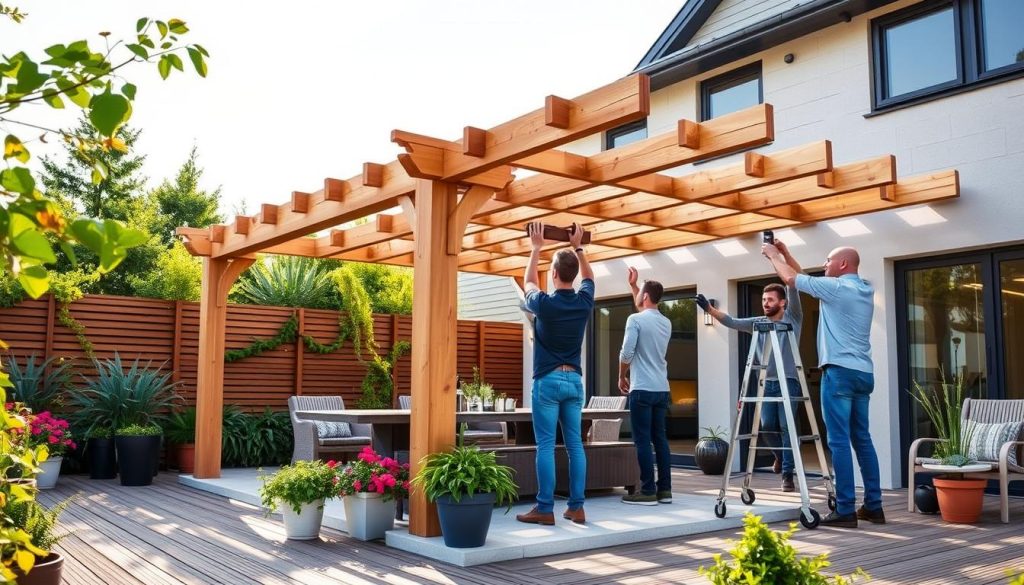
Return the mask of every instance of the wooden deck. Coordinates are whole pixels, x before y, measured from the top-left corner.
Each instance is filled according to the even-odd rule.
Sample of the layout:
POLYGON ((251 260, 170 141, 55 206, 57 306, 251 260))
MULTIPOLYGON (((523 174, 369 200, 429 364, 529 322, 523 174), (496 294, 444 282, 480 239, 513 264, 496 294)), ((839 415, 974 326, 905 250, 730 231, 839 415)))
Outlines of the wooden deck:
MULTIPOLYGON (((78 498, 63 516, 63 525, 74 532, 59 546, 68 557, 64 571, 65 584, 287 583, 324 584, 433 583, 603 584, 607 583, 705 583, 696 568, 710 563, 712 554, 725 551, 738 531, 728 530, 685 539, 669 539, 583 553, 512 561, 466 569, 440 564, 375 543, 363 543, 326 529, 318 542, 286 542, 279 521, 263 517, 259 509, 179 485, 174 474, 162 473, 151 488, 124 488, 115 481, 90 481, 84 476, 62 476, 58 489, 41 496, 48 504, 78 492, 78 498)), ((1024 570, 1024 502, 1011 502, 1011 525, 998 523, 998 500, 988 496, 982 521, 972 526, 948 525, 938 517, 906 513, 904 491, 886 492, 887 525, 862 524, 857 530, 825 529, 799 531, 792 540, 801 553, 829 552, 833 571, 847 573, 860 566, 872 574, 871 584, 903 583, 926 584, 1006 583, 1008 569, 1024 570)), ((695 472, 677 471, 674 489, 716 493, 718 481, 695 472)), ((758 501, 797 499, 775 491, 779 476, 759 475, 755 481, 758 501)))

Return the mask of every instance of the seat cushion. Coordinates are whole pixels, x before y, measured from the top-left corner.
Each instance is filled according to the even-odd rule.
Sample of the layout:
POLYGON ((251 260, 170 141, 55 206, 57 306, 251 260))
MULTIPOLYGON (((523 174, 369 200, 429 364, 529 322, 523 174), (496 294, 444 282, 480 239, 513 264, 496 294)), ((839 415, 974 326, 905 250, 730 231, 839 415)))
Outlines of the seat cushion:
POLYGON ((322 440, 326 439, 352 437, 351 427, 349 423, 314 420, 317 431, 318 438, 322 440))
MULTIPOLYGON (((967 456, 972 459, 980 461, 998 461, 1000 449, 1006 442, 1015 441, 1019 437, 1024 422, 988 423, 982 423, 968 420, 964 431, 969 440, 969 446, 967 456)), ((1007 464, 1016 466, 1018 464, 1017 457, 1017 449, 1010 449, 1007 464)))
POLYGON ((321 446, 333 446, 356 445, 366 445, 370 444, 370 437, 351 437, 321 439, 319 442, 321 446))

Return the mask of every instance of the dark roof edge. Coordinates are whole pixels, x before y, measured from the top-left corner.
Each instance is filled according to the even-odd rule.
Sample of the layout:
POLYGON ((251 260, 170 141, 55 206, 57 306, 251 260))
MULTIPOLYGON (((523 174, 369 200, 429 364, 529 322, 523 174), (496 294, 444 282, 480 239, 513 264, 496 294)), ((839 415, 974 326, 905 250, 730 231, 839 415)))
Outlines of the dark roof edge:
POLYGON ((651 75, 651 90, 659 89, 700 73, 707 71, 844 21, 843 13, 847 13, 850 18, 889 4, 898 0, 813 0, 807 4, 769 18, 720 38, 665 57, 635 70, 651 75))
POLYGON ((703 25, 721 2, 721 0, 687 0, 676 15, 634 69, 638 70, 658 60, 658 56, 662 54, 668 46, 680 38, 684 36, 686 44, 703 25))

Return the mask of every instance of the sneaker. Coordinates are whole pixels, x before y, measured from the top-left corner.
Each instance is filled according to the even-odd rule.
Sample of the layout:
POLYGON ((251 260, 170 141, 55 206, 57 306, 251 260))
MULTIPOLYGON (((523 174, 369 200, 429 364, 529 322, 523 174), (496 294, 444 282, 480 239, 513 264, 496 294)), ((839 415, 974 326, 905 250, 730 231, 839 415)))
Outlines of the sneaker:
POLYGON ((773 473, 777 474, 781 473, 782 469, 782 463, 781 461, 777 456, 774 461, 772 469, 773 473))
POLYGON ((628 504, 654 506, 658 504, 658 496, 655 494, 643 494, 639 492, 635 492, 637 493, 624 495, 622 498, 622 502, 628 504))
POLYGON ((883 509, 874 510, 870 510, 863 506, 861 506, 857 511, 856 515, 859 520, 866 520, 875 524, 885 524, 886 521, 883 509))
POLYGON ((576 510, 567 509, 563 514, 563 518, 571 521, 576 524, 585 524, 585 513, 582 507, 576 510))
POLYGON ((791 492, 795 491, 794 479, 792 474, 783 474, 781 489, 784 492, 791 492))
POLYGON ((830 527, 853 528, 857 528, 858 524, 858 518, 857 513, 841 514, 834 511, 821 519, 821 525, 830 527))
POLYGON ((657 491, 657 500, 659 503, 668 504, 672 504, 672 491, 668 490, 657 491))
POLYGON ((554 525, 555 523, 554 515, 552 512, 544 513, 540 512, 535 506, 530 512, 523 514, 518 514, 515 520, 526 523, 545 525, 554 525))

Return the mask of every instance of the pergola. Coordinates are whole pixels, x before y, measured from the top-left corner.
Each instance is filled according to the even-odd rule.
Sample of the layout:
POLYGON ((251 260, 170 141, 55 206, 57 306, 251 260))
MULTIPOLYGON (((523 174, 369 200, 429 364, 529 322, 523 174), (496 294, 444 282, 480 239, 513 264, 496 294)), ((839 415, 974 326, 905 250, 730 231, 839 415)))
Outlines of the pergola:
MULTIPOLYGON (((362 173, 347 180, 326 178, 320 191, 292 193, 289 203, 262 205, 258 216, 238 216, 232 224, 178 230, 192 254, 203 257, 197 408, 196 478, 219 477, 227 293, 235 279, 254 262, 257 252, 413 266, 414 282, 412 369, 411 458, 414 468, 424 455, 451 447, 455 439, 457 271, 522 277, 531 249, 523 225, 536 220, 561 226, 577 220, 593 233, 587 256, 593 261, 636 255, 750 233, 958 197, 958 172, 951 170, 897 180, 893 155, 834 166, 829 140, 772 152, 751 150, 774 141, 773 108, 766 104, 703 122, 678 120, 676 130, 586 157, 557 147, 647 116, 650 109, 649 79, 638 73, 573 99, 548 96, 542 108, 489 129, 465 126, 461 140, 442 140, 395 129, 391 139, 407 151, 388 164, 364 163, 362 173), (742 151, 744 160, 705 167, 677 176, 661 171, 742 151), (348 228, 336 227, 375 214, 368 222, 348 228), (513 170, 524 169, 537 173, 516 181, 513 170), (329 235, 307 237, 329 229, 329 235)), ((431 537, 440 534, 434 507, 419 492, 412 496, 409 529, 412 534, 431 537)), ((558 243, 543 250, 541 270, 545 272, 558 243)))

